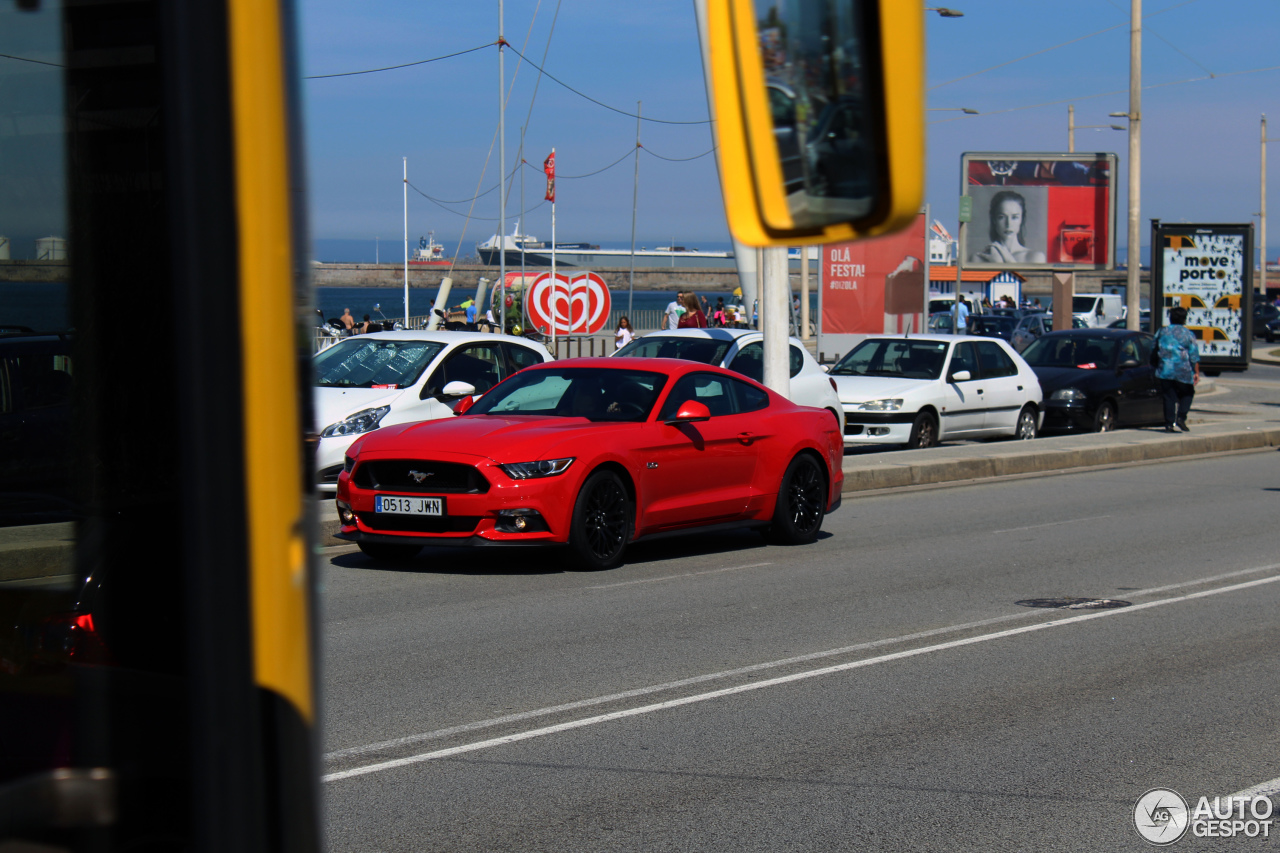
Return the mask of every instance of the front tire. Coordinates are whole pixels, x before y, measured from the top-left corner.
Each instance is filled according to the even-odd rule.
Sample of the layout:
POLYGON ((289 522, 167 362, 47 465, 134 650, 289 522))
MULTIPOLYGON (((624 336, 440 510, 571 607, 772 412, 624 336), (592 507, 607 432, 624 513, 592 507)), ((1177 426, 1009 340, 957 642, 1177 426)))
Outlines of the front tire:
POLYGON ((787 545, 807 544, 815 540, 820 530, 825 513, 827 498, 827 486, 825 472, 820 464, 809 454, 801 454, 792 460, 782 477, 768 537, 775 543, 787 545))
POLYGON ((933 447, 938 444, 938 421, 931 413, 922 411, 917 416, 913 424, 908 443, 908 448, 919 449, 933 447))
POLYGON ((369 558, 379 561, 402 561, 410 559, 420 552, 421 546, 417 545, 359 542, 358 547, 369 558))
POLYGON ((1037 413, 1033 406, 1027 404, 1021 411, 1018 417, 1015 431, 1014 438, 1020 440, 1029 440, 1037 438, 1037 413))
POLYGON ((1116 409, 1113 403, 1108 401, 1102 403, 1099 407, 1095 415, 1094 422, 1094 431, 1101 433, 1115 431, 1117 419, 1116 409))
POLYGON ((570 529, 569 543, 574 561, 580 569, 588 571, 610 570, 620 564, 630 538, 634 513, 632 502, 621 479, 613 471, 601 470, 592 474, 583 485, 576 500, 570 529))

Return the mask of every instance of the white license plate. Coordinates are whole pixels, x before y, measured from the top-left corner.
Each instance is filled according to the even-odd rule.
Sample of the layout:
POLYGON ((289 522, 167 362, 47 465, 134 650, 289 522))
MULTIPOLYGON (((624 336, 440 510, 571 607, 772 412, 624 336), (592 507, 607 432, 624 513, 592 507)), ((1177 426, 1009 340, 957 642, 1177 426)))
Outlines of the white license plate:
POLYGON ((445 515, 443 498, 437 497, 420 497, 386 496, 380 495, 375 497, 375 513, 382 513, 436 516, 441 516, 445 515))

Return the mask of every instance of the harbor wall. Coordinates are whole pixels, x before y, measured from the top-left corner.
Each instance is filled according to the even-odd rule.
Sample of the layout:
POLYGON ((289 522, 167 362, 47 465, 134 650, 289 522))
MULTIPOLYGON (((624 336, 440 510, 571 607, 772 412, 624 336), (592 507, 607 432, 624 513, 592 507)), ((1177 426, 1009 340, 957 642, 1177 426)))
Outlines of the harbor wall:
POLYGON ((43 260, 39 261, 21 260, 0 260, 0 281, 19 282, 51 282, 66 281, 69 275, 68 262, 64 260, 43 260))

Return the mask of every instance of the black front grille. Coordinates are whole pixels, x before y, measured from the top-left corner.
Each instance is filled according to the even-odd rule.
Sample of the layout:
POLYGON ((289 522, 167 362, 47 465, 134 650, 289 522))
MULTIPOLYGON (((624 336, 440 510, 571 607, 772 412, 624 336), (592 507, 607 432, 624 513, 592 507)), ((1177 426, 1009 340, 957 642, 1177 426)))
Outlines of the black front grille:
POLYGON ((435 494, 475 494, 486 493, 489 489, 489 483, 475 467, 462 464, 422 460, 374 460, 361 463, 355 472, 353 482, 362 489, 384 489, 399 492, 415 492, 435 494))
POLYGON ((322 469, 318 473, 318 482, 325 484, 336 484, 342 471, 344 466, 339 464, 322 469))
POLYGON ((435 533, 469 533, 474 531, 480 520, 480 516, 421 516, 370 512, 357 514, 359 521, 369 529, 384 532, 435 533))

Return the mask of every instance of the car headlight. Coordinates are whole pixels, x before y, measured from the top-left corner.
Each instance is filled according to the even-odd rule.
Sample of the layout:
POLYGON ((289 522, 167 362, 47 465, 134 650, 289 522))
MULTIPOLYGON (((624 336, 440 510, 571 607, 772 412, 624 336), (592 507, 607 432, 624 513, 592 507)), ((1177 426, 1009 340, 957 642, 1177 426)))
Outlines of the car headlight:
POLYGON ((380 407, 363 410, 355 413, 340 421, 330 425, 321 432, 321 438, 355 435, 368 432, 378 428, 381 420, 388 414, 391 406, 380 406, 380 407))
POLYGON ((894 398, 869 401, 859 404, 857 408, 862 411, 897 411, 901 409, 903 404, 903 398, 894 398))
POLYGON ((1063 388, 1052 392, 1049 399, 1053 401, 1082 402, 1086 399, 1086 394, 1081 390, 1074 388, 1063 388))
POLYGON ((549 477, 561 474, 574 462, 574 457, 551 460, 544 460, 529 462, 500 464, 499 467, 512 479, 518 480, 549 477))

